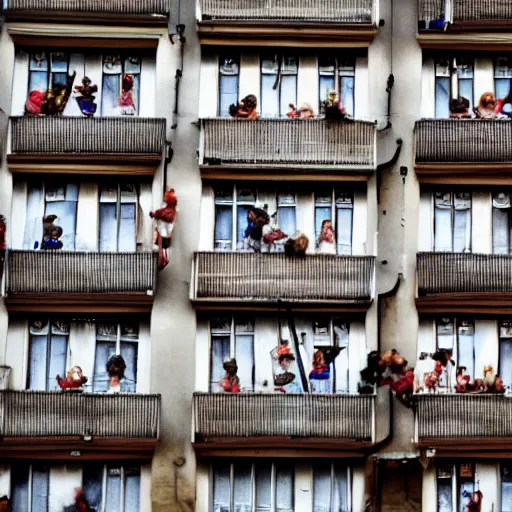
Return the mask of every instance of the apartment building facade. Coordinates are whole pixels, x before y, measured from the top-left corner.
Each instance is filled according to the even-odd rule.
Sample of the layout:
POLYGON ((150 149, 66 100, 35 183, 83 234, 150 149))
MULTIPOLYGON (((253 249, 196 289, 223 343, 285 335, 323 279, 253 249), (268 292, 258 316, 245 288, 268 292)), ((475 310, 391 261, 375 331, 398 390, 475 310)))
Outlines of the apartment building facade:
POLYGON ((0 495, 9 496, 14 510, 61 510, 73 502, 75 489, 82 488, 92 508, 103 511, 399 511, 455 512, 480 503, 480 511, 512 511, 509 389, 512 385, 512 337, 510 313, 510 128, 506 108, 499 119, 455 119, 452 101, 466 97, 470 114, 486 92, 506 99, 512 78, 509 6, 502 2, 426 0, 330 0, 321 6, 300 0, 106 1, 102 4, 4 0, 4 21, 0 38, 0 108, 5 112, 0 177, 0 210, 7 224, 0 312, 0 362, 10 373, 0 397, 0 495), (360 394, 361 374, 370 352, 396 349, 416 371, 416 392, 406 407, 385 386, 360 394), (250 246, 250 213, 267 211, 272 227, 292 236, 298 230, 310 240, 304 257, 288 257, 283 242, 250 246), (164 189, 176 190, 179 204, 168 265, 160 271, 151 212, 161 206, 164 189), (461 365, 470 381, 484 380, 486 366, 499 374, 507 392, 456 393, 461 365), (57 391, 55 377, 78 365, 89 379, 81 393, 57 391), (41 250, 43 218, 52 214, 62 229, 62 250, 41 250), (127 363, 120 393, 110 393, 106 362, 116 353, 127 363), (433 389, 426 384, 431 353, 452 355, 433 389), (254 94, 259 119, 234 119, 231 106, 254 94), (326 120, 323 105, 332 89, 341 100, 347 119, 326 120), (328 378, 311 378, 319 355, 330 357, 328 378), (60 111, 58 100, 49 112, 47 90, 57 94, 67 87, 72 90, 60 111), (326 251, 320 242, 324 220, 331 222, 335 242, 326 251), (236 366, 237 390, 226 380, 236 366), (300 109, 308 112, 307 120, 293 118, 300 109))

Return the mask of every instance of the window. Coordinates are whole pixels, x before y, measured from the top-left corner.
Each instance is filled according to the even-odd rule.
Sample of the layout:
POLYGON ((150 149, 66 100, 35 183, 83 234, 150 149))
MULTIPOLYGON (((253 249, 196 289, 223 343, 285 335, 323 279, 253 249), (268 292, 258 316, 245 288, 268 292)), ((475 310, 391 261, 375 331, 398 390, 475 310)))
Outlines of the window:
POLYGON ((471 252, 471 194, 468 192, 436 192, 434 195, 435 210, 434 219, 434 252, 471 252))
POLYGON ((512 202, 510 193, 499 192, 493 194, 493 253, 507 255, 512 254, 511 239, 512 222, 511 215, 512 202))
POLYGON ((294 512, 294 473, 291 465, 285 462, 273 463, 262 460, 254 463, 241 460, 234 463, 224 462, 217 462, 212 465, 213 485, 213 512, 294 512))
MULTIPOLYGON (((112 512, 138 512, 140 504, 140 467, 132 466, 107 465, 99 463, 85 463, 82 469, 82 487, 91 507, 97 511, 112 512)), ((52 492, 50 485, 50 466, 46 464, 25 464, 21 463, 11 465, 11 485, 12 509, 16 511, 46 512, 50 510, 50 496, 52 492)), ((72 497, 74 493, 72 488, 68 494, 72 497)))
POLYGON ((323 220, 331 220, 336 234, 336 250, 338 255, 352 255, 353 210, 353 194, 336 189, 334 190, 328 189, 315 193, 315 238, 318 246, 323 220))
POLYGON ((512 321, 508 320, 500 321, 499 330, 499 371, 498 373, 507 389, 512 388, 512 321))
POLYGON ((474 493, 479 491, 478 486, 478 480, 475 474, 475 465, 471 463, 439 463, 437 467, 437 512, 464 512, 469 504, 474 493))
POLYGON ((495 83, 495 96, 499 99, 507 97, 511 89, 512 85, 512 59, 509 57, 497 57, 495 61, 494 73, 495 83))
POLYGON ((30 322, 29 327, 29 363, 27 389, 43 391, 54 390, 57 386, 55 378, 58 375, 64 376, 66 372, 66 366, 68 349, 69 333, 69 326, 66 322, 49 319, 42 319, 30 322))
POLYGON ((355 98, 354 94, 355 88, 355 57, 342 57, 326 56, 319 58, 319 81, 320 105, 327 100, 328 94, 330 90, 336 90, 347 113, 353 117, 355 109, 355 98))
POLYGON ((106 365, 111 356, 115 354, 120 354, 123 358, 126 364, 125 377, 121 382, 121 391, 126 392, 136 392, 138 349, 139 329, 138 325, 125 323, 120 324, 114 323, 99 323, 97 326, 94 371, 93 391, 97 392, 108 391, 109 387, 109 377, 106 371, 106 365))
POLYGON ((350 481, 351 477, 349 468, 343 465, 335 463, 319 463, 313 467, 313 512, 351 512, 351 486, 350 481))
POLYGON ((45 92, 49 89, 59 86, 66 86, 67 82, 69 62, 68 61, 68 54, 61 52, 42 52, 30 54, 29 75, 29 91, 40 91, 45 92))
POLYGON ((230 104, 238 104, 239 88, 239 61, 238 57, 228 56, 221 56, 219 60, 219 116, 230 116, 229 110, 230 104))
POLYGON ((135 252, 136 248, 136 225, 138 198, 138 190, 135 184, 113 184, 100 187, 100 193, 99 218, 100 222, 99 245, 101 252, 135 252))
POLYGON ((63 231, 63 235, 60 239, 63 245, 62 250, 75 250, 76 240, 76 226, 77 214, 78 192, 79 187, 77 183, 59 186, 49 183, 45 191, 45 216, 52 215, 58 216, 54 224, 61 227, 63 231))
POLYGON ((268 117, 285 116, 289 110, 289 103, 297 104, 297 87, 298 61, 296 57, 287 55, 278 54, 276 55, 263 57, 261 63, 261 109, 262 117, 268 117))
POLYGON ((280 228, 283 232, 291 236, 297 231, 296 224, 296 197, 294 193, 290 192, 286 193, 277 193, 277 221, 280 228))
POLYGON ((241 391, 254 391, 254 321, 246 318, 225 317, 210 320, 210 337, 211 349, 210 372, 210 392, 222 392, 224 388, 219 384, 226 374, 222 364, 230 359, 235 358, 238 366, 237 375, 239 379, 239 386, 241 391))
POLYGON ((502 512, 512 512, 512 464, 508 462, 509 463, 501 463, 501 494, 502 512))
POLYGON ((141 59, 137 56, 123 56, 117 54, 104 56, 103 61, 102 103, 102 116, 131 115, 138 115, 139 111, 140 80, 141 74, 141 59))

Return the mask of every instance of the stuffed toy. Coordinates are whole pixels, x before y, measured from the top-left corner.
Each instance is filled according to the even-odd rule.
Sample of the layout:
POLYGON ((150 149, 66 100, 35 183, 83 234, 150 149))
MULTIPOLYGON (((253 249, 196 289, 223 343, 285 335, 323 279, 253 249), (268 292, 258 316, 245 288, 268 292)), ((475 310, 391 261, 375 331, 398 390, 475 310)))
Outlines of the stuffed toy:
POLYGON ((46 91, 41 91, 35 90, 30 92, 25 105, 25 114, 39 115, 43 115, 42 107, 45 100, 46 95, 46 91))
POLYGON ((82 389, 82 386, 88 382, 88 378, 84 376, 81 367, 75 366, 67 372, 65 379, 60 377, 60 375, 57 375, 56 378, 58 384, 61 389, 82 389))
POLYGON ((259 114, 256 109, 257 109, 257 99, 255 95, 250 94, 242 99, 239 105, 231 104, 229 108, 229 112, 232 117, 242 119, 255 120, 259 119, 259 114))
POLYGON ((284 252, 286 256, 291 257, 305 257, 309 244, 309 238, 303 233, 299 231, 292 237, 289 237, 285 244, 284 248, 284 252))
POLYGON ((238 366, 235 358, 229 360, 224 362, 223 367, 226 373, 224 378, 220 382, 221 387, 223 388, 225 392, 232 393, 240 393, 240 381, 237 375, 238 366))
POLYGON ((0 497, 0 512, 11 512, 10 500, 9 499, 6 494, 5 496, 0 497))
POLYGON ((328 94, 327 100, 322 103, 322 110, 324 114, 326 119, 332 121, 339 121, 345 119, 347 115, 346 111, 341 102, 338 98, 338 96, 335 90, 331 90, 328 94))
POLYGON ((6 220, 4 216, 0 214, 0 250, 5 250, 6 248, 6 220))
POLYGON ((106 370, 108 374, 110 379, 109 384, 109 392, 116 393, 121 391, 121 380, 125 377, 126 364, 122 356, 118 354, 115 354, 111 356, 106 365, 106 370))
POLYGON ((317 244, 318 252, 322 254, 336 254, 336 249, 334 231, 332 225, 331 219, 326 219, 322 222, 320 235, 318 239, 317 244))
POLYGON ((122 115, 135 115, 136 110, 134 101, 133 100, 132 92, 134 85, 134 79, 132 75, 127 74, 123 76, 122 81, 122 90, 121 94, 119 98, 119 104, 120 110, 122 115))
POLYGON ((494 119, 502 117, 496 110, 496 100, 494 94, 491 92, 485 92, 481 97, 479 102, 479 106, 474 109, 474 113, 478 119, 494 119))
POLYGON ((159 270, 163 270, 169 262, 169 258, 168 249, 170 248, 172 235, 176 218, 178 202, 174 189, 169 189, 164 196, 164 203, 160 209, 150 212, 150 217, 156 220, 156 238, 159 249, 159 255, 158 266, 159 270))
POLYGON ((75 502, 74 504, 64 508, 64 512, 97 512, 92 508, 90 507, 87 499, 83 490, 81 489, 75 489, 75 502))
POLYGON ((498 100, 496 104, 496 112, 505 116, 512 119, 512 79, 510 85, 510 90, 508 95, 504 98, 498 100))
POLYGON ((75 86, 75 89, 78 94, 75 98, 78 104, 83 115, 90 117, 94 115, 97 109, 97 106, 94 102, 96 96, 92 95, 98 91, 97 85, 92 85, 91 80, 87 77, 82 78, 82 85, 75 86))
POLYGON ((469 111, 470 103, 468 99, 463 97, 458 98, 451 99, 450 106, 450 118, 456 119, 460 119, 471 118, 471 114, 469 111))

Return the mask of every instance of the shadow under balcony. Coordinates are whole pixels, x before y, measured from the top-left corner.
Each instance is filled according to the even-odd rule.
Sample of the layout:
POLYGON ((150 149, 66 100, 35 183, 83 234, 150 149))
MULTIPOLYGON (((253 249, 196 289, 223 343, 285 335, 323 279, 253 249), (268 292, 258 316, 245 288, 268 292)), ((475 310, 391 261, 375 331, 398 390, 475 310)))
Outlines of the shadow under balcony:
POLYGON ((435 449, 437 455, 445 457, 453 457, 462 456, 464 451, 472 453, 484 451, 489 457, 499 457, 503 455, 503 450, 508 450, 512 448, 512 398, 504 395, 490 394, 421 394, 414 397, 416 422, 415 431, 416 442, 420 448, 435 449))
POLYGON ((193 393, 193 443, 197 454, 204 456, 225 456, 228 451, 230 456, 268 456, 268 452, 260 451, 271 449, 274 456, 354 457, 363 456, 385 442, 390 434, 390 393, 388 388, 380 388, 376 395, 325 394, 241 393, 193 393))
POLYGON ((415 123, 415 168, 419 181, 423 183, 478 184, 507 184, 512 176, 512 121, 508 120, 456 119, 423 119, 415 123))
POLYGON ((114 458, 150 458, 159 439, 161 399, 160 395, 152 394, 129 394, 87 393, 67 391, 0 391, 0 457, 5 458, 58 458, 79 460, 114 458))
POLYGON ((7 21, 40 22, 62 22, 69 23, 150 26, 156 26, 167 27, 169 14, 172 6, 172 0, 60 0, 7 0, 7 4, 4 8, 4 14, 7 21))
POLYGON ((5 260, 5 302, 9 311, 38 312, 74 312, 93 313, 106 312, 111 313, 150 312, 156 288, 157 264, 157 253, 151 252, 127 253, 99 253, 91 252, 7 250, 5 260))
POLYGON ((433 253, 423 252, 417 254, 417 276, 418 296, 416 303, 418 310, 425 313, 442 313, 447 311, 465 313, 499 313, 508 314, 512 313, 512 256, 487 254, 455 253, 433 253))
POLYGON ((10 118, 10 147, 7 158, 9 170, 14 173, 73 173, 131 175, 153 175, 160 164, 165 143, 166 129, 166 120, 160 118, 118 117, 98 117, 94 118, 76 117, 41 117, 24 116, 10 118))
POLYGON ((376 124, 368 121, 346 121, 336 122, 323 119, 298 119, 278 118, 274 119, 246 120, 226 118, 210 118, 200 120, 201 130, 199 163, 202 177, 212 179, 254 179, 275 180, 292 179, 298 177, 309 180, 325 180, 327 175, 332 180, 352 180, 366 181, 376 168, 376 124))
POLYGON ((365 312, 372 304, 375 262, 374 256, 347 256, 311 255, 301 258, 292 258, 277 253, 263 254, 248 252, 196 252, 194 256, 191 290, 191 299, 196 309, 253 309, 272 310, 284 306, 292 306, 296 310, 354 311, 365 312))
POLYGON ((198 33, 202 44, 215 45, 273 46, 277 45, 292 46, 311 46, 318 43, 324 46, 341 46, 362 47, 369 46, 377 32, 379 0, 324 0, 321 7, 308 0, 199 0, 197 10, 198 33))

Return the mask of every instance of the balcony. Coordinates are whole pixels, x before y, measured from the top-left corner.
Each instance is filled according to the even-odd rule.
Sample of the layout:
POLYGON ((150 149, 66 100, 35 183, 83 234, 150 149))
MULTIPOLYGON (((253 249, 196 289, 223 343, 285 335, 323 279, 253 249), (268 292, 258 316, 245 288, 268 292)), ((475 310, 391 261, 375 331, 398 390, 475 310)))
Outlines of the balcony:
POLYGON ((366 311, 371 304, 373 296, 373 288, 375 261, 374 256, 344 256, 310 255, 303 258, 290 258, 282 254, 260 254, 245 252, 199 252, 194 255, 191 298, 196 308, 209 307, 213 305, 217 308, 249 307, 260 307, 274 309, 280 305, 293 303, 295 308, 313 309, 320 307, 366 311))
POLYGON ((512 398, 503 395, 471 394, 426 394, 415 396, 416 434, 416 441, 421 448, 434 448, 439 456, 458 456, 465 450, 469 452, 485 451, 492 457, 493 450, 496 457, 502 456, 504 450, 512 448, 512 398))
POLYGON ((312 46, 316 43, 329 46, 369 46, 376 33, 378 22, 378 0, 324 0, 321 10, 316 3, 309 0, 197 0, 197 19, 199 36, 202 44, 261 45, 265 46, 282 45, 312 46))
POLYGON ((209 178, 224 177, 231 172, 231 177, 239 177, 244 171, 249 178, 281 179, 288 174, 303 175, 307 173, 307 179, 319 179, 323 174, 338 177, 345 175, 350 179, 366 179, 376 170, 376 123, 363 121, 329 122, 323 119, 265 119, 254 121, 224 118, 201 119, 200 166, 202 175, 209 178))
MULTIPOLYGON (((272 394, 237 393, 233 394, 194 393, 193 404, 193 442, 197 453, 208 456, 223 456, 228 449, 231 456, 245 456, 250 449, 272 449, 274 454, 282 450, 311 449, 315 456, 323 456, 314 449, 326 449, 331 457, 333 449, 347 451, 347 456, 358 456, 384 442, 390 433, 390 396, 388 388, 381 388, 376 395, 272 394)), ((254 456, 265 456, 265 453, 255 452, 254 456)))
POLYGON ((440 49, 444 48, 473 50, 481 48, 494 49, 503 49, 512 45, 512 37, 506 33, 512 25, 512 3, 508 0, 451 0, 451 7, 445 17, 445 0, 419 0, 418 12, 419 16, 419 32, 418 39, 421 46, 440 49), (449 23, 445 32, 442 28, 442 23, 438 22, 443 19, 449 23))
POLYGON ((5 303, 10 311, 67 312, 109 312, 113 313, 150 312, 156 287, 157 261, 157 253, 148 252, 132 253, 106 253, 59 251, 39 251, 7 250, 6 257, 5 303))
POLYGON ((8 21, 54 22, 58 21, 72 23, 85 23, 98 24, 107 23, 116 25, 167 26, 169 13, 172 5, 172 0, 40 0, 7 0, 7 5, 4 9, 4 13, 8 21))
POLYGON ((154 118, 120 117, 89 118, 73 117, 44 117, 11 117, 11 131, 10 150, 7 159, 11 172, 39 172, 50 173, 54 172, 100 174, 127 174, 152 175, 160 164, 165 143, 166 129, 166 119, 154 118))
POLYGON ((424 119, 416 122, 415 129, 415 168, 420 182, 429 183, 492 184, 503 184, 509 181, 512 171, 512 122, 508 120, 490 120, 470 119, 466 120, 446 119, 424 119))
POLYGON ((461 253, 443 253, 417 253, 417 268, 418 298, 416 302, 418 309, 424 312, 443 312, 447 308, 452 312, 485 312, 485 308, 494 308, 494 312, 508 313, 512 305, 512 257, 501 255, 461 253))
POLYGON ((0 457, 43 457, 51 452, 52 458, 73 458, 69 452, 75 451, 75 458, 90 459, 94 458, 105 459, 108 453, 110 458, 150 458, 159 438, 161 400, 160 395, 89 393, 53 391, 48 392, 30 391, 0 391, 0 457))

